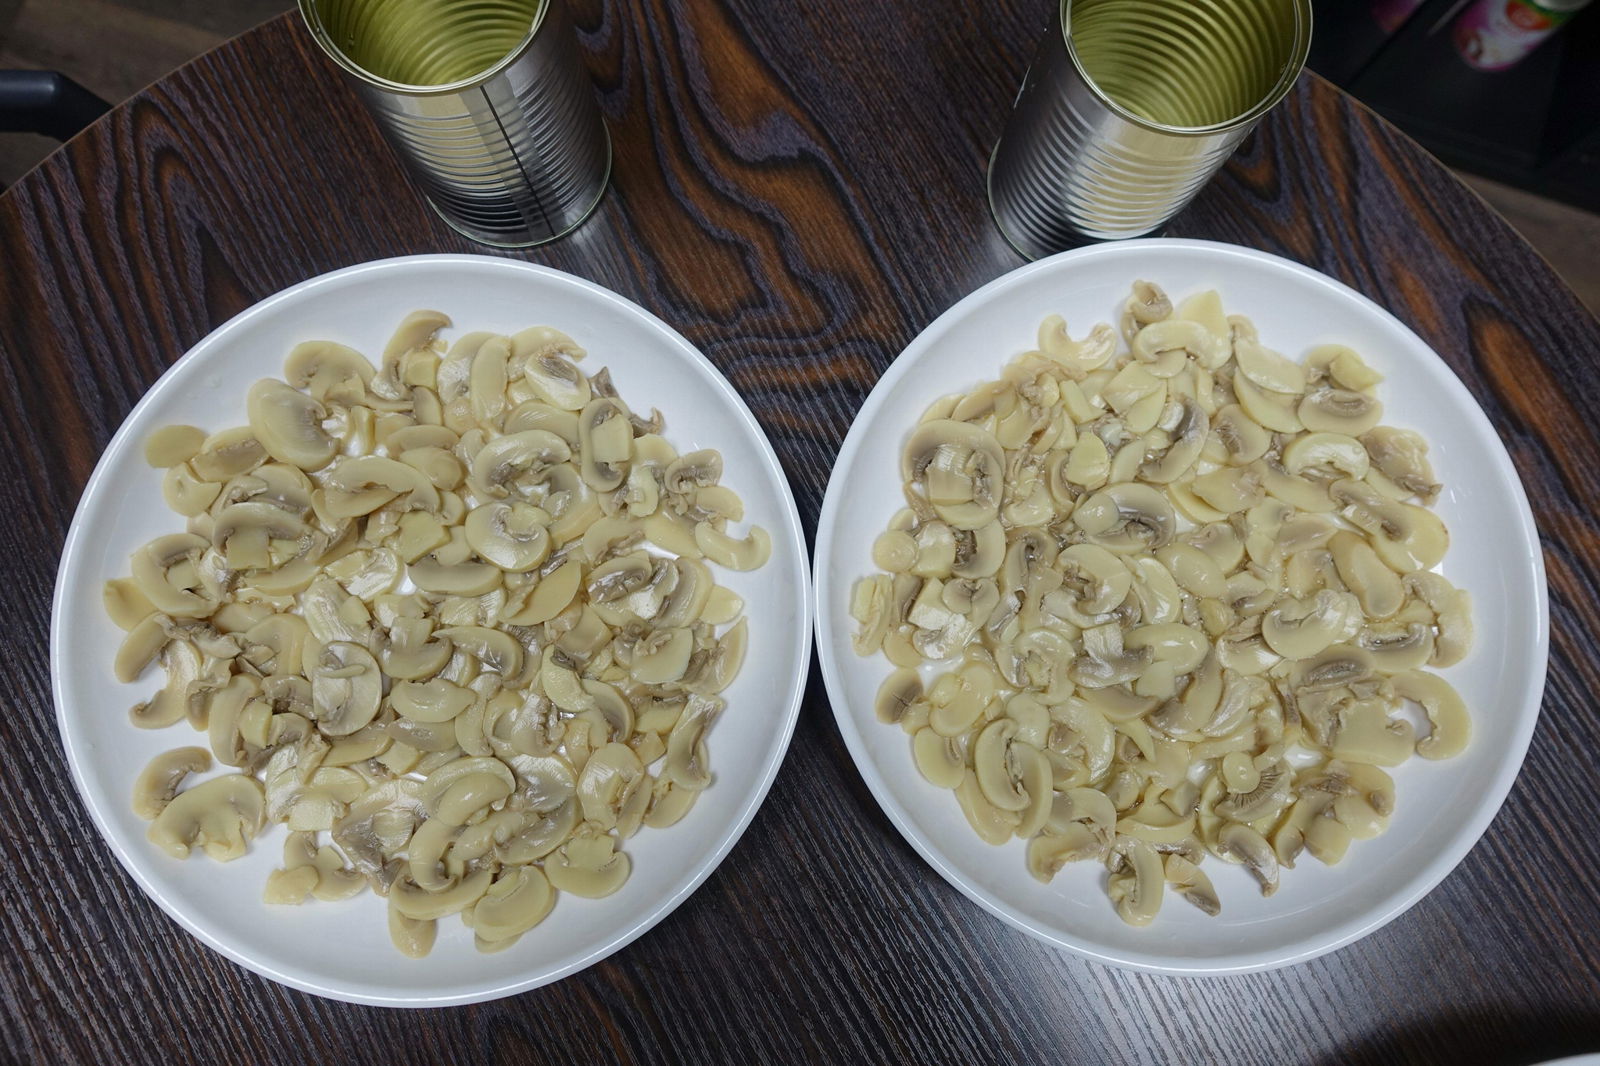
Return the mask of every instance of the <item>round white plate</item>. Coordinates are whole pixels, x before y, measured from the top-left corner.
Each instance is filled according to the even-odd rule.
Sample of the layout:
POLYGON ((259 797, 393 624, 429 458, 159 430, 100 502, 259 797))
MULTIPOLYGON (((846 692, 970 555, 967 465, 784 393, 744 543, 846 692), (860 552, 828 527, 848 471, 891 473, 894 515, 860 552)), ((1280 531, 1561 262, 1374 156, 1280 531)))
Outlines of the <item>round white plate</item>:
POLYGON ((489 1000, 550 982, 598 961, 642 934, 685 899, 729 852, 768 791, 791 737, 808 668, 811 633, 804 540, 792 495, 773 450, 745 404, 720 373, 677 332, 632 302, 583 279, 518 261, 466 255, 433 255, 372 262, 311 279, 253 306, 215 331, 171 367, 137 405, 109 444, 85 490, 64 549, 54 602, 50 663, 60 730, 77 788, 114 853, 151 898, 194 935, 246 968, 302 990, 346 1001, 395 1006, 436 1006, 489 1000), (263 834, 243 859, 222 865, 200 856, 176 862, 146 841, 146 824, 128 809, 132 782, 150 756, 179 745, 206 742, 186 725, 145 732, 128 723, 128 708, 159 685, 159 676, 124 686, 113 677, 110 659, 122 636, 101 608, 101 583, 127 572, 129 554, 148 539, 183 526, 161 501, 161 474, 143 463, 142 442, 153 429, 172 422, 218 429, 245 422, 245 390, 261 376, 278 376, 291 345, 310 338, 332 338, 375 357, 404 313, 423 307, 444 311, 457 323, 447 339, 474 328, 506 332, 539 323, 565 330, 588 349, 587 371, 610 366, 621 396, 637 410, 662 409, 668 439, 682 451, 713 446, 725 456, 725 482, 743 497, 749 521, 766 527, 773 542, 770 562, 757 572, 716 575, 746 600, 750 643, 744 669, 725 695, 730 705, 708 737, 716 781, 683 821, 667 830, 644 829, 627 844, 634 871, 622 890, 601 901, 562 896, 551 916, 507 951, 482 955, 459 920, 441 921, 437 946, 422 962, 405 958, 390 945, 383 901, 369 892, 343 903, 271 908, 260 901, 264 879, 281 860, 282 826, 263 834))
POLYGON ((1221 974, 1265 969, 1305 960, 1353 941, 1401 913, 1443 878, 1479 839, 1510 789, 1534 729, 1544 681, 1548 632, 1545 578, 1534 523, 1516 473, 1493 428, 1459 380, 1415 334, 1367 298, 1309 268, 1253 250, 1201 241, 1135 240, 1071 251, 1015 270, 960 301, 911 342, 873 390, 843 444, 819 519, 814 574, 819 657, 839 727, 860 771, 889 818, 938 872, 981 906, 1018 928, 1083 956, 1139 969, 1178 974, 1221 974), (1212 919, 1170 894, 1155 923, 1141 930, 1122 924, 1107 901, 1100 864, 1070 865, 1048 886, 1025 871, 1023 842, 987 846, 971 831, 952 796, 921 779, 902 730, 876 721, 872 707, 877 686, 892 668, 883 657, 858 658, 850 647, 849 588, 872 569, 869 546, 901 504, 898 454, 921 412, 936 398, 996 378, 1005 361, 1034 346, 1038 322, 1049 313, 1063 313, 1076 336, 1101 320, 1115 323, 1133 280, 1152 279, 1175 297, 1215 287, 1228 311, 1252 317, 1265 344, 1298 359, 1313 345, 1338 341, 1353 346, 1387 379, 1379 388, 1388 423, 1420 429, 1431 443, 1434 469, 1446 487, 1437 508, 1453 535, 1442 572, 1473 595, 1477 640, 1471 656, 1447 673, 1474 710, 1475 739, 1464 755, 1447 762, 1412 761, 1394 772, 1399 807, 1386 834, 1354 845, 1344 863, 1328 869, 1308 857, 1284 875, 1277 895, 1262 899, 1243 869, 1212 860, 1204 864, 1222 898, 1223 914, 1212 919))

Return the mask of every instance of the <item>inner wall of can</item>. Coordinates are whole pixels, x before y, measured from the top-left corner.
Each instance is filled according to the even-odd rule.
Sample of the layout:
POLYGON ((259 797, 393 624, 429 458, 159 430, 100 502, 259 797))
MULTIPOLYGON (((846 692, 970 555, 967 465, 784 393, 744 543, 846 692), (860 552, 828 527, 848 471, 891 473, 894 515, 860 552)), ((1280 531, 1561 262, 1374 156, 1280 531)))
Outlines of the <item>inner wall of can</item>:
POLYGON ((598 204, 610 175, 610 141, 560 2, 545 0, 300 0, 302 14, 316 41, 344 71, 408 173, 444 221, 472 240, 499 247, 526 247, 557 238, 579 225, 598 204))
POLYGON ((991 160, 988 185, 992 213, 1002 235, 1022 254, 1034 259, 1091 240, 1125 239, 1157 232, 1197 194, 1258 120, 1294 86, 1310 44, 1311 0, 1061 0, 1057 23, 1043 38, 991 160))
POLYGON ((303 16, 324 49, 353 75, 393 91, 460 88, 488 75, 519 51, 540 25, 548 0, 299 0, 303 16))
POLYGON ((1171 131, 1218 130, 1257 119, 1289 90, 1304 63, 1310 40, 1310 14, 1308 0, 1061 0, 1061 24, 1069 53, 1087 83, 1129 120, 1171 131))

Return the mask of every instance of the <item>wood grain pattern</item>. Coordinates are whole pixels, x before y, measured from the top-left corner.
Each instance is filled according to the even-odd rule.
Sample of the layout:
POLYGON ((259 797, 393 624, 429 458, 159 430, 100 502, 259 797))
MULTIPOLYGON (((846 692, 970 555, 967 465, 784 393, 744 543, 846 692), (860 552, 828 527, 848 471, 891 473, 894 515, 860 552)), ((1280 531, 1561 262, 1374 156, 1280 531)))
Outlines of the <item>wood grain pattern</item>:
MULTIPOLYGON (((1484 841, 1438 889, 1386 929, 1339 953, 1278 973, 1195 982, 1112 970, 1045 948, 982 914, 930 872, 879 813, 846 754, 816 680, 773 793, 734 852, 692 898, 631 948, 574 977, 524 996, 471 1008, 403 1013, 342 1005, 291 992, 231 965, 183 933, 140 894, 102 845, 68 785, 52 716, 45 645, 54 567, 79 491, 116 424, 162 368, 227 317, 291 283, 360 260, 424 251, 478 251, 441 225, 408 187, 366 118, 295 24, 284 18, 236 40, 150 88, 0 198, 0 434, 0 609, 9 629, 0 649, 0 1012, 0 1057, 39 1062, 652 1062, 1525 1063, 1600 1048, 1600 718, 1592 695, 1600 685, 1600 537, 1597 532, 1600 329, 1531 249, 1438 164, 1360 106, 1310 76, 1169 230, 1286 254, 1356 286, 1416 327, 1466 381, 1504 437, 1540 515, 1552 588, 1553 653, 1543 719, 1519 783, 1484 841)), ((576 236, 524 256, 607 284, 675 324, 732 378, 773 438, 812 529, 833 454, 869 387, 903 345, 952 301, 1019 263, 989 225, 983 167, 1046 12, 1046 0, 767 3, 763 0, 573 0, 578 35, 616 143, 618 170, 598 213, 576 236)))

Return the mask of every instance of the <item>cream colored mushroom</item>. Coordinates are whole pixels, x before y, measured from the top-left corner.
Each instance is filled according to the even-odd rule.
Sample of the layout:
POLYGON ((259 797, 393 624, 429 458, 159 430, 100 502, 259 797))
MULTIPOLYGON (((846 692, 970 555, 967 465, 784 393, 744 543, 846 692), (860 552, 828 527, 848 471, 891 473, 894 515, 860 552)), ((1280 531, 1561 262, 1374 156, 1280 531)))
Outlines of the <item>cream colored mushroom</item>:
POLYGON ((1464 704, 1455 688, 1439 676, 1425 671, 1413 671, 1393 677, 1392 683, 1396 696, 1419 703, 1427 715, 1431 728, 1429 734, 1416 742, 1416 754, 1429 759, 1444 759, 1453 757, 1464 750, 1471 736, 1471 721, 1464 704))
POLYGON ((1125 483, 1110 486, 1084 499, 1073 514, 1073 520, 1092 543, 1117 553, 1130 553, 1156 550, 1170 542, 1175 532, 1175 516, 1171 505, 1161 493, 1147 485, 1125 483))
POLYGON ((157 818, 177 794, 182 782, 188 775, 207 772, 211 766, 210 752, 198 747, 184 747, 162 753, 151 760, 135 781, 132 803, 134 814, 149 821, 157 818))
POLYGON ((594 833, 576 835, 544 861, 544 871, 552 886, 561 891, 588 898, 602 898, 615 892, 627 879, 631 871, 631 862, 626 853, 615 850, 615 841, 609 835, 594 833))
POLYGON ((1129 925, 1144 926, 1153 920, 1161 905, 1165 882, 1165 876, 1161 858, 1152 845, 1141 841, 1130 840, 1120 843, 1113 854, 1115 862, 1107 890, 1120 918, 1129 925))
POLYGON ((925 482, 929 501, 945 522, 957 529, 976 529, 995 520, 1003 488, 1004 466, 1003 452, 991 433, 973 424, 951 420, 936 420, 919 425, 908 441, 902 457, 902 471, 907 482, 925 482))
POLYGON ((766 531, 759 526, 752 526, 744 539, 736 539, 713 527, 710 523, 702 522, 695 526, 694 539, 704 556, 713 562, 732 570, 745 571, 759 568, 770 558, 771 540, 766 531))
POLYGON ((265 801, 261 786, 254 778, 243 774, 229 774, 203 782, 177 794, 157 814, 148 831, 150 841, 176 859, 186 858, 193 847, 200 847, 215 861, 230 861, 243 855, 251 839, 260 831, 264 821, 265 801))
POLYGON ((555 905, 556 893, 541 870, 524 865, 502 874, 473 906, 471 912, 471 923, 481 951, 488 945, 496 950, 514 940, 547 918, 555 905))
POLYGON ((1315 655, 1334 643, 1352 635, 1360 620, 1360 606, 1355 596, 1349 593, 1323 589, 1309 599, 1281 601, 1264 615, 1261 628, 1262 637, 1274 652, 1288 659, 1302 659, 1315 655))
POLYGON ((340 641, 324 645, 315 658, 315 671, 311 679, 313 711, 319 730, 330 736, 344 736, 364 727, 376 716, 382 696, 382 674, 377 662, 365 648, 353 643, 340 641))
POLYGON ((321 427, 327 411, 317 400, 277 380, 263 378, 252 386, 247 396, 247 407, 251 432, 269 456, 278 461, 310 471, 321 470, 334 456, 337 449, 336 441, 321 427))
POLYGON ((284 374, 287 383, 297 389, 307 390, 318 401, 354 404, 362 402, 367 394, 367 386, 377 372, 366 357, 348 346, 325 340, 315 340, 296 344, 285 361, 284 374))

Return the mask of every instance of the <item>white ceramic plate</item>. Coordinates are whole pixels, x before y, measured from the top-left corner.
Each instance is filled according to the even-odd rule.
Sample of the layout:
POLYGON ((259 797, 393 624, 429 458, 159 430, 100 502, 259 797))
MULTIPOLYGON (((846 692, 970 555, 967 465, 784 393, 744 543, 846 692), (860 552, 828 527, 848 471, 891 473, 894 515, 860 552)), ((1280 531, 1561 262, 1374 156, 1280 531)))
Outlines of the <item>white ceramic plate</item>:
POLYGON ((179 923, 218 951, 257 973, 307 991, 347 1001, 396 1006, 435 1006, 487 1000, 550 982, 600 960, 646 931, 688 896, 731 849, 767 792, 792 734, 808 666, 811 633, 804 540, 790 489, 766 437, 732 387, 683 337, 642 308, 592 282, 505 258, 437 255, 379 261, 331 273, 295 286, 245 311, 204 339, 150 389, 117 432, 87 485, 65 547, 56 589, 50 661, 59 723, 75 783, 103 836, 143 889, 179 923), (717 576, 746 599, 751 638, 744 670, 725 695, 730 705, 708 737, 716 781, 683 822, 666 830, 644 829, 628 843, 634 872, 621 890, 602 901, 561 897, 552 916, 507 951, 481 955, 459 920, 442 920, 437 945, 426 961, 407 960, 389 943, 383 902, 369 892, 340 903, 271 908, 260 901, 264 878, 281 861, 282 826, 262 835, 246 857, 232 863, 171 859, 146 842, 146 824, 128 810, 132 782, 150 756, 179 745, 205 742, 185 724, 147 733, 128 724, 127 708, 159 684, 158 676, 127 686, 114 680, 110 658, 121 636, 101 609, 101 583, 127 571, 129 553, 153 536, 183 528, 160 499, 161 474, 145 466, 141 448, 149 431, 172 422, 215 428, 244 423, 244 392, 259 376, 280 375, 285 353, 299 340, 329 337, 375 357, 404 313, 423 307, 442 310, 458 324, 446 337, 476 328, 507 332, 537 323, 564 329, 589 350, 588 371, 610 365, 621 396, 637 409, 661 408, 667 419, 666 435, 681 451, 714 446, 725 456, 725 481, 746 501, 747 519, 768 529, 774 546, 769 564, 755 572, 717 576))
POLYGON ((891 820, 937 871, 986 910, 1030 934, 1087 957, 1145 970, 1182 974, 1219 974, 1265 969, 1307 959, 1353 941, 1398 915, 1442 879, 1479 839, 1510 789, 1535 726, 1548 654, 1546 587, 1535 527, 1518 477, 1492 427, 1459 380, 1413 332, 1365 297, 1303 266, 1252 250, 1198 241, 1136 240, 1070 252, 1017 269, 962 300, 916 337, 877 384, 847 436, 828 488, 816 539, 814 580, 820 663, 840 728, 861 773, 891 820), (1175 297, 1216 287, 1228 311, 1252 317, 1265 344, 1299 359, 1313 345, 1337 341, 1351 345, 1388 378, 1380 388, 1388 423, 1417 428, 1431 441, 1434 469, 1446 488, 1437 508, 1454 540, 1442 572, 1473 595, 1477 640, 1469 659, 1446 673, 1474 707, 1475 740, 1464 755, 1441 764, 1415 760, 1394 772, 1399 808, 1386 835, 1353 845, 1344 863, 1329 869, 1308 858, 1284 874, 1278 894, 1263 900, 1243 869, 1212 860, 1205 864, 1223 900, 1223 914, 1212 920, 1170 894, 1156 922, 1140 930, 1123 925, 1106 899, 1099 864, 1070 865, 1047 887, 1027 875, 1022 841, 994 848, 978 840, 951 795, 926 783, 914 767, 908 740, 899 728, 876 722, 872 707, 877 686, 892 668, 881 656, 859 659, 850 647, 849 591, 857 576, 872 572, 870 545, 901 503, 898 453, 921 412, 938 397, 994 378, 1007 360, 1033 346, 1039 321, 1049 313, 1062 313, 1077 336, 1101 320, 1115 323, 1132 281, 1154 280, 1175 297))

